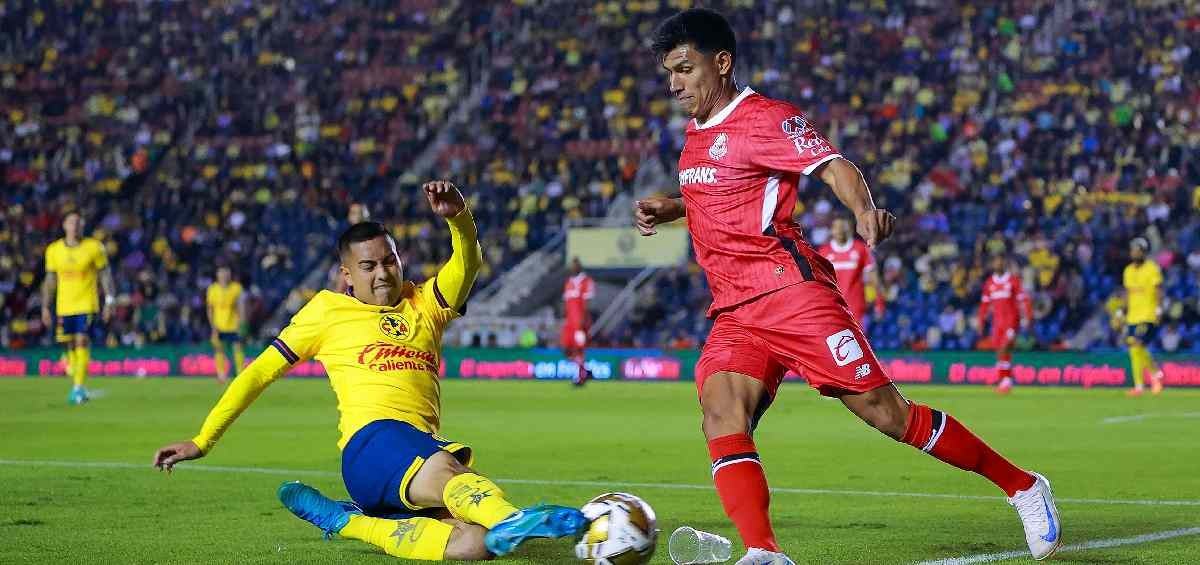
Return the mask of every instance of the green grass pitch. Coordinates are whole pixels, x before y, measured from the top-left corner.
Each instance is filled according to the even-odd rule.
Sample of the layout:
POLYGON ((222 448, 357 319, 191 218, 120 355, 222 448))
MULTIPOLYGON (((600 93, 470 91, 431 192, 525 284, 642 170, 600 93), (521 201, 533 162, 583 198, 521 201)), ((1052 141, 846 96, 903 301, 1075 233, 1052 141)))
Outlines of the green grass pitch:
MULTIPOLYGON (((221 390, 213 380, 101 379, 89 383, 104 394, 80 409, 66 406, 67 384, 63 379, 6 379, 0 382, 0 563, 387 563, 395 560, 365 544, 350 540, 323 541, 315 528, 291 516, 274 498, 281 481, 301 479, 338 498, 346 496, 338 472, 335 397, 323 380, 284 380, 266 391, 207 458, 168 476, 151 470, 152 452, 163 443, 191 437, 221 390)), ((666 536, 680 524, 717 532, 735 540, 735 560, 742 551, 713 491, 692 383, 600 382, 576 391, 564 382, 450 382, 443 383, 444 435, 475 447, 478 470, 498 480, 517 505, 546 501, 575 505, 607 490, 626 490, 645 498, 657 511, 663 536, 653 563, 667 563, 666 536)), ((756 435, 774 493, 771 511, 782 546, 798 563, 895 564, 1025 549, 1019 522, 996 488, 978 476, 957 470, 868 429, 835 401, 820 398, 804 385, 786 384, 756 435)), ((1003 398, 982 387, 904 387, 906 395, 951 413, 1018 464, 1046 474, 1056 487, 1066 545, 1200 527, 1200 391, 1169 390, 1162 397, 1125 398, 1120 390, 1020 389, 1003 398), (1134 501, 1178 501, 1174 504, 1130 504, 1134 501)), ((1200 563, 1200 534, 1159 541, 1059 553, 1057 563, 1200 563)), ((532 542, 499 563, 573 563, 568 540, 532 542)))

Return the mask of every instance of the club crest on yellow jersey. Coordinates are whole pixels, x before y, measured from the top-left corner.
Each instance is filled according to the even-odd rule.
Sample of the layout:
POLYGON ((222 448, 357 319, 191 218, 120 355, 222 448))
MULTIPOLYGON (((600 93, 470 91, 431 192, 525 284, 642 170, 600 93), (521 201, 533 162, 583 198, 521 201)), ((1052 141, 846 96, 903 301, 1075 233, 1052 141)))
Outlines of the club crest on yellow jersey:
POLYGON ((399 314, 395 313, 387 313, 381 316, 379 327, 381 331, 385 336, 398 341, 405 341, 411 336, 411 327, 407 320, 399 314))

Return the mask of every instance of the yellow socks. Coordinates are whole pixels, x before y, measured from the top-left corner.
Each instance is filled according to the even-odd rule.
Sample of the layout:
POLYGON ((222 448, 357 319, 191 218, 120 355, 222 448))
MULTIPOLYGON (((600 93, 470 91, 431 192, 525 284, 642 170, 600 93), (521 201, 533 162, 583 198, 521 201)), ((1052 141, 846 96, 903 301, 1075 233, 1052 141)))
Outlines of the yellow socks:
POLYGON ((228 376, 227 369, 227 360, 223 348, 218 342, 215 346, 214 353, 214 362, 218 378, 224 378, 228 376))
POLYGON ((402 558, 422 560, 442 560, 454 526, 431 518, 418 517, 399 520, 394 520, 370 517, 354 514, 338 535, 367 542, 382 549, 389 555, 402 558))
POLYGON ((86 380, 89 361, 90 361, 90 349, 86 346, 81 347, 76 347, 72 356, 72 367, 71 376, 75 386, 82 386, 86 380))
POLYGON ((71 378, 75 370, 74 353, 74 345, 68 345, 65 352, 64 359, 65 364, 64 369, 65 375, 71 378))
POLYGON ((443 492, 443 501, 453 516, 465 522, 478 524, 490 530, 497 524, 519 510, 505 499, 502 490, 489 479, 474 473, 466 473, 454 477, 448 481, 443 492))
POLYGON ((1148 349, 1141 345, 1130 346, 1130 355, 1134 386, 1137 389, 1142 389, 1144 385, 1145 372, 1157 373, 1157 368, 1148 349))
POLYGON ((244 350, 240 343, 233 345, 234 366, 230 377, 236 377, 245 365, 245 355, 244 350))
POLYGON ((1140 389, 1144 387, 1144 368, 1139 351, 1141 347, 1135 346, 1131 346, 1129 352, 1134 387, 1140 389))

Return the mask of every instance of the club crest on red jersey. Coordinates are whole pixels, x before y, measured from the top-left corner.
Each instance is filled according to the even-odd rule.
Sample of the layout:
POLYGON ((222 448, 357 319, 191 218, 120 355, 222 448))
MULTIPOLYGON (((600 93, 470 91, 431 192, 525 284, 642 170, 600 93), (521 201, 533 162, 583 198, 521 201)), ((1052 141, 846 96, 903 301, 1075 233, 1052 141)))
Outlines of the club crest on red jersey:
POLYGON ((726 133, 723 132, 718 135, 709 149, 708 152, 709 157, 714 160, 719 160, 727 154, 728 150, 727 141, 728 143, 728 137, 726 133))

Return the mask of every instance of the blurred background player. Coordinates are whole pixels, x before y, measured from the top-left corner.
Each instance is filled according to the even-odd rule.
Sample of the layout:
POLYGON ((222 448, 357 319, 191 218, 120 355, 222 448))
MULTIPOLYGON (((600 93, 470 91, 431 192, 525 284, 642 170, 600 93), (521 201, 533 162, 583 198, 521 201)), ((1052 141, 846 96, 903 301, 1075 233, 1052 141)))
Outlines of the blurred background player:
POLYGON ((564 354, 578 364, 578 371, 572 382, 577 386, 581 386, 592 376, 585 366, 586 362, 585 353, 589 338, 591 319, 588 307, 590 301, 594 296, 593 280, 583 270, 579 257, 574 257, 571 262, 568 270, 569 274, 564 284, 563 296, 564 306, 564 321, 560 338, 564 354))
POLYGON ((104 247, 97 239, 82 237, 84 222, 79 212, 71 210, 63 219, 64 237, 50 244, 45 251, 46 276, 42 288, 42 321, 48 328, 51 323, 51 303, 54 303, 57 316, 56 339, 66 347, 66 371, 74 383, 68 398, 69 405, 80 405, 90 400, 85 387, 90 356, 90 333, 96 313, 101 311, 97 287, 98 280, 104 291, 103 320, 107 322, 111 317, 115 299, 115 288, 104 247))
MULTIPOLYGON (((366 205, 358 202, 354 202, 349 205, 347 216, 347 227, 370 220, 370 212, 366 205)), ((344 293, 347 289, 345 278, 340 271, 340 262, 334 261, 330 268, 328 275, 328 288, 338 293, 344 293)))
POLYGON ((434 277, 419 285, 406 281, 395 242, 382 223, 366 222, 353 225, 338 238, 338 254, 349 293, 320 292, 301 309, 267 349, 231 382, 193 440, 170 444, 156 451, 153 465, 168 472, 177 462, 202 458, 263 391, 297 364, 314 357, 324 365, 338 400, 342 479, 355 504, 339 503, 298 482, 284 483, 277 494, 288 511, 325 531, 373 544, 396 558, 479 560, 508 553, 528 538, 573 536, 588 525, 580 510, 545 504, 518 510, 496 484, 469 468, 474 455, 468 446, 438 436, 441 410, 438 370, 444 328, 460 315, 483 260, 473 217, 457 187, 445 180, 426 183, 423 189, 432 210, 448 222, 454 252, 434 277))
POLYGON ((1031 303, 1023 288, 1019 275, 1010 271, 1007 257, 1002 254, 995 254, 990 259, 991 275, 984 281, 978 315, 978 321, 981 334, 986 326, 987 315, 991 313, 991 344, 996 352, 996 391, 1001 394, 1009 393, 1013 385, 1012 372, 1012 347, 1019 327, 1022 331, 1027 328, 1032 318, 1031 303))
POLYGON ((1123 284, 1126 296, 1126 321, 1128 334, 1126 340, 1129 349, 1134 387, 1127 392, 1131 396, 1143 395, 1145 374, 1150 373, 1153 395, 1162 392, 1162 373, 1153 358, 1149 348, 1156 334, 1162 295, 1163 274, 1156 262, 1147 259, 1149 244, 1146 239, 1139 237, 1132 240, 1130 244, 1131 263, 1125 267, 1123 274, 1123 284))
POLYGON ((211 340, 214 350, 214 359, 219 383, 228 380, 230 372, 229 361, 225 349, 227 345, 232 351, 233 373, 240 371, 244 364, 245 357, 241 337, 241 326, 245 318, 245 303, 243 299, 243 288, 239 282, 232 280, 232 272, 228 266, 220 266, 217 271, 215 280, 207 289, 206 297, 208 318, 212 327, 211 340))
POLYGON ((820 254, 832 263, 836 273, 838 286, 855 319, 863 324, 867 311, 865 288, 865 279, 869 275, 876 290, 874 303, 875 317, 880 318, 883 313, 884 302, 882 293, 883 285, 869 248, 863 241, 854 237, 849 218, 839 217, 831 225, 831 240, 819 250, 820 254))
POLYGON ((891 380, 837 288, 834 268, 803 238, 803 230, 793 217, 801 175, 818 177, 855 216, 858 232, 872 248, 891 234, 896 217, 876 206, 862 173, 825 138, 796 106, 737 86, 734 73, 738 44, 728 20, 714 11, 693 8, 664 20, 654 32, 652 47, 666 73, 668 92, 690 117, 678 167, 682 198, 654 197, 635 204, 635 222, 642 236, 654 235, 656 225, 685 218, 697 260, 707 277, 714 302, 707 313, 714 321, 694 371, 715 486, 726 514, 737 528, 747 551, 736 565, 792 565, 777 543, 770 519, 770 490, 752 433, 772 402, 787 370, 800 374, 822 395, 838 398, 849 411, 887 436, 918 449, 951 466, 979 474, 1003 490, 1021 520, 1030 551, 1037 560, 1050 556, 1061 543, 1059 520, 1048 479, 1011 463, 949 414, 905 398, 891 380))

